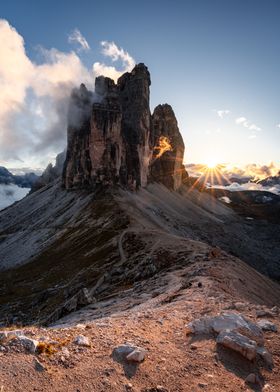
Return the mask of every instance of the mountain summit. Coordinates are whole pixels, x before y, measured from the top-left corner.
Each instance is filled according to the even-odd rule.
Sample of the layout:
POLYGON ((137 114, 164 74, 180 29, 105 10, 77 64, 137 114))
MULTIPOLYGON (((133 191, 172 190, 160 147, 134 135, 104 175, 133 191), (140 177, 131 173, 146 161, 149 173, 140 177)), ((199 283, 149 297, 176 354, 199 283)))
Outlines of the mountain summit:
POLYGON ((68 120, 68 139, 67 152, 63 175, 63 182, 66 189, 86 187, 94 188, 100 184, 107 185, 119 184, 131 190, 146 186, 148 182, 156 181, 162 183, 171 189, 177 190, 182 185, 182 179, 186 177, 186 172, 183 165, 184 143, 177 125, 177 121, 171 106, 166 104, 157 106, 152 115, 149 107, 150 89, 150 74, 146 66, 140 62, 130 73, 125 73, 118 80, 116 85, 110 78, 101 76, 95 79, 95 94, 87 90, 84 84, 72 92, 68 120))

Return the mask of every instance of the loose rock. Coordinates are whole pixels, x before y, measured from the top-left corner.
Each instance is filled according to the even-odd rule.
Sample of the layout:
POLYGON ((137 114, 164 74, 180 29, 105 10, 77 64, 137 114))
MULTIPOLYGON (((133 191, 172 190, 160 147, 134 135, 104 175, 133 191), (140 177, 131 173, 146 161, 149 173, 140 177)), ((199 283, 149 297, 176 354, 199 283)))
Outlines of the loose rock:
POLYGON ((258 322, 257 321, 257 325, 263 330, 266 331, 277 332, 277 330, 278 330, 276 325, 268 320, 264 319, 263 319, 258 322))
POLYGON ((38 345, 40 343, 37 340, 31 339, 27 337, 23 336, 18 336, 17 338, 17 342, 23 346, 31 353, 35 353, 38 345))
POLYGON ((82 335, 80 335, 75 338, 74 343, 75 343, 80 346, 90 347, 90 343, 88 338, 82 335))
POLYGON ((247 337, 256 341, 259 345, 263 345, 264 339, 262 331, 260 327, 253 323, 249 320, 245 319, 242 315, 233 313, 225 313, 219 316, 211 317, 206 317, 195 320, 188 324, 186 333, 200 334, 219 333, 225 331, 235 331, 247 337))
POLYGON ((46 369, 44 365, 41 362, 40 363, 36 357, 34 360, 35 369, 40 372, 46 371, 46 369))
POLYGON ((257 351, 257 344, 255 341, 251 340, 245 336, 244 336, 237 332, 223 331, 218 335, 217 339, 217 343, 222 345, 237 352, 238 352, 246 358, 251 361, 256 357, 257 351))
POLYGON ((272 369, 274 366, 274 364, 272 356, 266 348, 262 347, 258 347, 257 350, 258 355, 260 356, 268 367, 272 369))
POLYGON ((250 374, 246 377, 245 382, 249 384, 256 384, 258 381, 258 377, 253 373, 250 374))
POLYGON ((146 355, 146 350, 142 349, 143 348, 139 348, 128 354, 126 358, 128 361, 141 362, 143 361, 146 355))

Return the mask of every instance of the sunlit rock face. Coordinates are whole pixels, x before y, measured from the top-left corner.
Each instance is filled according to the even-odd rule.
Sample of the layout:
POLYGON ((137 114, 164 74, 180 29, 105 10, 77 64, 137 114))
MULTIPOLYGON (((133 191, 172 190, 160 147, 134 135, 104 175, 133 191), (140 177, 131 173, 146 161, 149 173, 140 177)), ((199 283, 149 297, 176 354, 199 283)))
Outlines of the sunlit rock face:
POLYGON ((68 142, 66 158, 63 174, 63 182, 66 189, 86 187, 93 188, 100 184, 105 185, 120 185, 132 190, 147 185, 148 181, 162 182, 171 189, 177 189, 182 183, 182 163, 184 151, 184 144, 178 128, 176 119, 171 107, 167 105, 159 105, 151 117, 149 102, 150 94, 149 88, 151 83, 149 71, 144 64, 137 64, 131 73, 124 73, 118 80, 116 85, 112 79, 101 76, 95 79, 95 94, 88 91, 84 85, 72 92, 69 109, 68 130, 68 142), (161 151, 161 137, 173 146, 170 150, 161 151), (156 154, 160 151, 160 156, 156 154))

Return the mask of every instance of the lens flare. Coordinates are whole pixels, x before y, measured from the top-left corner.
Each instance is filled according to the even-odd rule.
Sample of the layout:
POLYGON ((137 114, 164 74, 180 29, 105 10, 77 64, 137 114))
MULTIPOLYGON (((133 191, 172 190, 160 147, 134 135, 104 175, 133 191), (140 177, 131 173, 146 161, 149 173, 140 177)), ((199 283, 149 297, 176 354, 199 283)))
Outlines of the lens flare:
POLYGON ((210 169, 213 169, 217 167, 218 165, 218 161, 214 158, 209 158, 206 162, 206 167, 210 169))

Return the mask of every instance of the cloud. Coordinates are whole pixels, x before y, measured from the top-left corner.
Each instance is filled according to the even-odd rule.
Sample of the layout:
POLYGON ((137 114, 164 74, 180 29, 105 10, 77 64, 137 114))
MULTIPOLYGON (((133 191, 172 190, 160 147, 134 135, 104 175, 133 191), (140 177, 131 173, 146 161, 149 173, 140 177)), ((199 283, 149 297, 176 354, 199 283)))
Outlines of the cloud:
POLYGON ((74 29, 68 37, 68 42, 71 43, 76 43, 80 45, 78 51, 89 51, 90 49, 90 47, 86 39, 85 38, 77 28, 75 29, 74 29))
POLYGON ((231 112, 229 111, 231 110, 215 110, 215 111, 220 118, 222 119, 231 112))
POLYGON ((280 123, 276 125, 276 127, 280 128, 280 123))
POLYGON ((107 57, 108 57, 114 62, 120 61, 121 65, 121 69, 117 70, 115 66, 109 66, 103 63, 97 62, 93 63, 93 71, 96 76, 103 75, 111 78, 115 81, 125 72, 129 72, 133 69, 135 65, 135 61, 123 48, 119 48, 114 42, 103 41, 101 42, 102 50, 102 54, 107 57))
POLYGON ((236 124, 242 124, 246 122, 246 118, 244 117, 238 117, 237 119, 236 117, 236 121, 235 119, 236 124))
POLYGON ((249 125, 249 128, 250 130, 261 131, 261 128, 255 125, 256 124, 253 124, 249 125))
POLYGON ((12 184, 8 185, 0 184, 0 210, 4 209, 10 205, 26 196, 27 194, 30 190, 29 188, 23 188, 16 186, 18 185, 12 184))
POLYGON ((243 117, 237 117, 235 121, 237 125, 241 125, 250 130, 259 131, 261 131, 261 128, 255 124, 247 120, 247 118, 242 116, 243 117))
POLYGON ((65 122, 69 95, 72 88, 83 81, 90 82, 91 78, 89 71, 84 67, 79 58, 74 52, 64 53, 55 49, 47 50, 40 47, 40 52, 43 62, 39 65, 31 61, 25 50, 23 37, 5 20, 0 20, 0 36, 2 44, 0 48, 0 78, 1 82, 0 97, 0 160, 17 160, 24 159, 29 155, 44 150, 48 151, 56 147, 59 152, 64 147, 66 135, 65 122))
MULTIPOLYGON (((253 182, 249 182, 241 184, 234 182, 227 186, 217 185, 215 185, 215 188, 221 189, 225 189, 233 192, 238 191, 243 191, 247 190, 254 191, 252 190, 259 191, 265 191, 280 195, 280 185, 268 186, 264 186, 260 184, 253 182)), ((271 201, 268 196, 264 196, 263 202, 266 202, 271 201)))
MULTIPOLYGON (((85 67, 77 53, 73 51, 63 52, 54 48, 48 49, 38 47, 38 54, 40 58, 40 63, 36 63, 30 59, 25 50, 23 37, 6 20, 0 19, 0 37, 2 44, 0 48, 0 78, 1 82, 0 97, 0 160, 1 164, 17 167, 23 161, 25 166, 44 167, 52 157, 65 148, 66 138, 67 115, 70 93, 73 88, 85 83, 89 89, 93 89, 94 78, 91 70, 85 67)), ((135 63, 131 56, 124 50, 112 42, 102 41, 102 54, 111 62, 120 61, 120 71, 113 66, 95 62, 93 67, 96 71, 95 76, 105 73, 114 78, 119 77, 123 72, 131 70, 135 63)), ((69 38, 73 42, 78 42, 82 50, 88 50, 89 45, 76 28, 69 38)))

